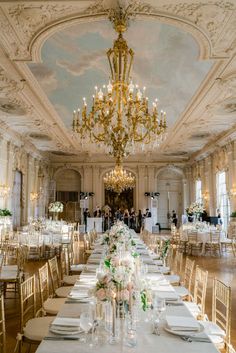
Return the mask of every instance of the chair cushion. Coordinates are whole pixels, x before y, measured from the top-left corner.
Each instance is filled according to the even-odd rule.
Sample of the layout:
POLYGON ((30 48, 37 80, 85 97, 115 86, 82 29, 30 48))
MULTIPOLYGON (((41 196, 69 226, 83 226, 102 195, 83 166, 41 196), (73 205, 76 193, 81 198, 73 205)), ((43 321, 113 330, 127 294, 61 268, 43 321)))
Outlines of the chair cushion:
POLYGON ((194 302, 186 302, 185 300, 184 304, 195 318, 197 319, 198 317, 201 313, 201 311, 198 305, 194 302))
POLYGON ((66 284, 70 285, 74 285, 76 281, 80 279, 80 275, 73 275, 67 276, 67 275, 63 277, 63 282, 66 284))
POLYGON ((64 298, 48 298, 43 304, 43 308, 47 314, 56 315, 58 313, 62 306, 65 302, 66 299, 64 298))
POLYGON ((63 287, 64 286, 57 288, 55 291, 56 296, 60 298, 67 298, 67 297, 71 291, 73 287, 74 286, 65 286, 63 287))
POLYGON ((178 275, 172 274, 174 275, 166 275, 164 276, 166 280, 170 282, 170 284, 174 285, 176 285, 174 284, 179 285, 180 280, 180 276, 178 275))
POLYGON ((49 329, 49 327, 54 319, 56 318, 52 316, 50 317, 46 317, 34 318, 30 320, 26 323, 26 325, 23 330, 24 334, 25 337, 30 340, 35 341, 42 341, 42 339, 46 336, 47 336, 49 329))
POLYGON ((187 296, 188 294, 189 296, 189 292, 188 289, 182 286, 175 286, 175 287, 174 289, 177 294, 181 297, 182 297, 182 298, 187 296))
POLYGON ((200 323, 204 326, 205 330, 205 333, 212 336, 216 336, 225 337, 225 331, 223 329, 213 322, 209 321, 200 321, 200 323))

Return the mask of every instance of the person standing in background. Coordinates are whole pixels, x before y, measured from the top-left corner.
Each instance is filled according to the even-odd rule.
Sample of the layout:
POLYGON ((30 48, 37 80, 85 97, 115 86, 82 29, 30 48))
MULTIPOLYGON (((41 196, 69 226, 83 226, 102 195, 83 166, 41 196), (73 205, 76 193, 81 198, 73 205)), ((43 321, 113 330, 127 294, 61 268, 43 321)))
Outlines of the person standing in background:
POLYGON ((218 224, 222 225, 223 224, 221 216, 220 209, 217 209, 217 212, 218 224))
POLYGON ((143 223, 143 216, 141 210, 139 210, 138 215, 138 232, 140 233, 143 223))
POLYGON ((95 218, 100 217, 101 217, 102 212, 101 211, 100 207, 98 206, 96 206, 96 210, 94 212, 94 217, 97 217, 95 218))
POLYGON ((134 208, 132 207, 130 211, 130 227, 131 229, 135 229, 136 221, 136 214, 134 208))
POLYGON ((176 228, 177 226, 177 216, 175 210, 173 210, 172 213, 172 224, 173 222, 176 228))
POLYGON ((85 229, 85 233, 87 230, 87 218, 90 217, 90 213, 87 207, 84 211, 83 215, 84 219, 85 229))

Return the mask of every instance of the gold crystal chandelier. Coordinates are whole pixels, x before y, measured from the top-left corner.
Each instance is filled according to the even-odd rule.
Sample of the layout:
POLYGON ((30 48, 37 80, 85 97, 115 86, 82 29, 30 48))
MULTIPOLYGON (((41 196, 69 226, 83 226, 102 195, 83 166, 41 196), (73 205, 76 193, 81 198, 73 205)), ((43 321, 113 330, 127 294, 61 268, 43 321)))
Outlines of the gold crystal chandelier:
POLYGON ((83 107, 81 113, 79 109, 73 113, 73 131, 79 135, 82 145, 85 138, 89 137, 90 141, 99 145, 104 145, 107 152, 116 158, 122 158, 137 150, 141 143, 141 149, 144 150, 146 145, 151 144, 152 148, 156 148, 166 135, 166 113, 162 111, 158 112, 158 100, 156 99, 152 104, 152 109, 149 108, 149 103, 145 87, 141 90, 138 85, 134 85, 130 74, 133 62, 134 54, 133 50, 128 47, 127 43, 122 34, 127 28, 129 17, 129 12, 120 7, 113 11, 109 18, 113 23, 115 29, 118 34, 118 38, 114 42, 113 48, 111 48, 107 51, 107 55, 111 72, 109 83, 101 88, 95 87, 95 91, 90 112, 88 111, 86 98, 83 98, 83 107))
POLYGON ((123 191, 129 189, 131 189, 135 187, 135 178, 129 173, 125 170, 119 162, 117 162, 114 169, 110 173, 106 173, 106 176, 103 178, 105 189, 113 191, 119 194, 123 191))

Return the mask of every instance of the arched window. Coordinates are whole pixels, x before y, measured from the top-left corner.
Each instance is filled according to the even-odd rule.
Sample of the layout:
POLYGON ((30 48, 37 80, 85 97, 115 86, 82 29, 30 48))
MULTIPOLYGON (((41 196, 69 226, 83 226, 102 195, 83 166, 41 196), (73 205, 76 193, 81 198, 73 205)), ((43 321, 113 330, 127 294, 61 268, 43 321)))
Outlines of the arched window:
POLYGON ((196 180, 195 187, 195 193, 196 197, 195 198, 196 202, 202 203, 202 184, 201 180, 196 180))
POLYGON ((217 201, 217 209, 219 210, 221 217, 222 224, 224 229, 228 229, 227 228, 230 212, 230 207, 226 184, 226 174, 223 170, 222 172, 218 172, 216 175, 216 181, 217 201))

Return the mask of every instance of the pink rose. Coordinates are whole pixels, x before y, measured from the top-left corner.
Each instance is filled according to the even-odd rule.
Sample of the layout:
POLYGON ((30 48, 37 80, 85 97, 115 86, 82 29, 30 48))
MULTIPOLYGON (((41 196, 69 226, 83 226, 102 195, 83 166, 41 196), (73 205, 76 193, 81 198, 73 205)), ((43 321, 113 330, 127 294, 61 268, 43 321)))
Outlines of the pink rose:
POLYGON ((134 287, 132 282, 129 282, 127 285, 127 289, 128 291, 132 291, 134 287))
POLYGON ((102 301, 106 299, 106 291, 102 288, 101 288, 96 292, 96 296, 98 300, 102 301))
POLYGON ((129 291, 127 289, 123 289, 123 290, 117 292, 117 300, 120 301, 128 301, 129 299, 129 291))
POLYGON ((119 265, 119 261, 120 261, 118 257, 114 257, 112 260, 112 264, 115 266, 118 266, 119 265))

